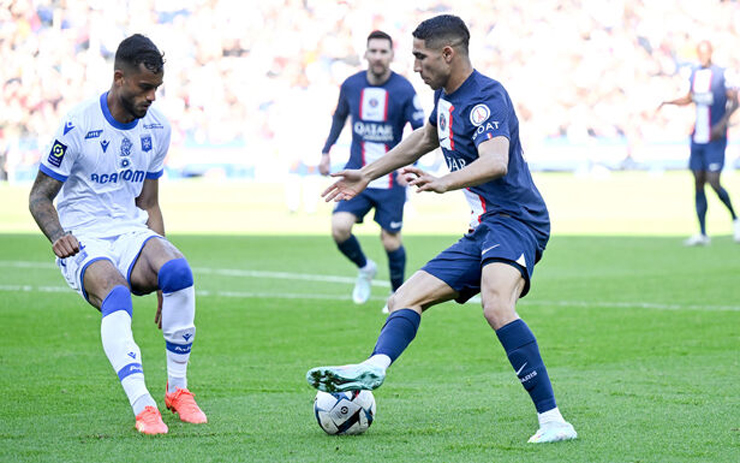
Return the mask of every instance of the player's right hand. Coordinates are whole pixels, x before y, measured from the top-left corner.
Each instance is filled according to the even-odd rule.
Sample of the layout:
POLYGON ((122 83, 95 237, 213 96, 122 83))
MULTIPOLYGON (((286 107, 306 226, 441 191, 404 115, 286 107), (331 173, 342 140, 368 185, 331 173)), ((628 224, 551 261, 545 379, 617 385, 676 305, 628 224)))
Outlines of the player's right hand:
POLYGON ((80 249, 78 240, 73 234, 67 233, 56 240, 52 245, 53 251, 57 257, 61 258, 65 258, 73 256, 78 253, 80 249))
POLYGON ((328 202, 332 200, 338 201, 351 199, 365 189, 370 181, 364 177, 360 170, 351 169, 349 170, 344 170, 331 174, 332 177, 339 177, 339 179, 320 194, 328 202))

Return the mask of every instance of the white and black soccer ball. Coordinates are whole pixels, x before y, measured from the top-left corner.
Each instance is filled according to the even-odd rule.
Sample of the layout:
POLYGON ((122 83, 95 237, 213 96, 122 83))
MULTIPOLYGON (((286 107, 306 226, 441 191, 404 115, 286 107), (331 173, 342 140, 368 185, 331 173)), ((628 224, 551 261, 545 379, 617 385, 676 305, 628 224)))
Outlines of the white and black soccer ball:
POLYGON ((347 435, 360 434, 366 431, 374 420, 376 409, 376 403, 372 392, 365 390, 331 393, 318 391, 314 401, 314 411, 318 424, 328 435, 347 435))

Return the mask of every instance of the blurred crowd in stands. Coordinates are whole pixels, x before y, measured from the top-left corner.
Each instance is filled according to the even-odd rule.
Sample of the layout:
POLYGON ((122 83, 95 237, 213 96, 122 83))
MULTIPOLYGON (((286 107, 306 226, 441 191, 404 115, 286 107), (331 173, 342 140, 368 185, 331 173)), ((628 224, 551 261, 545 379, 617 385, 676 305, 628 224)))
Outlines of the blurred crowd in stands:
MULTIPOLYGON (((735 73, 740 69, 740 5, 734 1, 706 0, 676 0, 669 2, 642 0, 433 0, 128 0, 124 2, 60 0, 0 0, 0 161, 5 171, 35 164, 67 111, 86 98, 97 96, 109 87, 112 77, 112 59, 119 41, 136 31, 148 35, 166 55, 165 83, 156 103, 173 123, 173 141, 168 167, 177 170, 212 153, 216 162, 239 162, 276 172, 290 163, 316 164, 328 130, 341 81, 366 65, 362 57, 368 32, 382 28, 395 38, 394 70, 408 77, 420 93, 428 114, 432 104, 431 92, 413 72, 411 33, 420 20, 449 11, 465 19, 471 30, 471 57, 476 68, 502 82, 509 90, 521 120, 525 150, 533 154, 550 145, 618 144, 628 158, 647 144, 672 143, 686 147, 694 116, 693 109, 672 107, 656 113, 659 102, 687 92, 689 67, 695 60, 695 44, 702 38, 714 43, 714 61, 735 73)), ((731 141, 740 137, 737 127, 732 127, 731 141)))

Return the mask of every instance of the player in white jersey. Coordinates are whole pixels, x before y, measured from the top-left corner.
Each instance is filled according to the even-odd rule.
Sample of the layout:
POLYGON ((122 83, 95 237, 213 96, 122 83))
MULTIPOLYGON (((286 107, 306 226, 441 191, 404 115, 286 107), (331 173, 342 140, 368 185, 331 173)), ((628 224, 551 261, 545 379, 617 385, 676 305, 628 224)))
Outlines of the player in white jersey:
POLYGON ((734 241, 740 243, 740 221, 734 210, 728 193, 720 184, 720 177, 725 161, 725 151, 727 144, 727 131, 730 118, 738 106, 737 88, 735 83, 730 82, 724 69, 712 63, 712 47, 709 41, 701 41, 696 48, 700 64, 691 70, 690 87, 687 93, 681 97, 661 103, 660 107, 669 104, 682 106, 694 103, 696 107, 696 121, 691 138, 691 151, 689 165, 695 180, 695 205, 701 233, 692 236, 683 243, 688 246, 705 246, 711 242, 706 230, 707 199, 705 193, 705 183, 709 184, 730 213, 733 223, 734 241))
POLYGON ((166 344, 168 379, 164 404, 186 422, 204 423, 208 420, 187 388, 187 365, 194 336, 195 295, 192 272, 181 252, 164 238, 164 224, 158 201, 158 182, 170 141, 170 126, 162 114, 150 107, 163 80, 163 55, 147 37, 136 34, 121 42, 115 56, 113 83, 108 92, 77 107, 65 119, 56 134, 48 154, 43 159, 29 198, 30 211, 42 231, 51 242, 58 266, 69 285, 102 313, 101 338, 104 351, 115 371, 134 411, 137 430, 145 434, 165 434, 168 429, 144 381, 140 350, 134 340, 131 328, 132 296, 158 292, 158 306, 154 321, 162 329, 166 344))

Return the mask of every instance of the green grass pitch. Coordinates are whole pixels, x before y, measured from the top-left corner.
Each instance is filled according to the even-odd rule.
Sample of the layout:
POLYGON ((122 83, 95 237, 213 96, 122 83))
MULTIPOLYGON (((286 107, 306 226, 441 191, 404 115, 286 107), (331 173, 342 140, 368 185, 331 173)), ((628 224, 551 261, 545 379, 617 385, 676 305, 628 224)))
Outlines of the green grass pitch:
MULTIPOLYGON (((425 314, 416 340, 391 369, 385 384, 375 392, 378 409, 375 423, 363 436, 332 437, 321 432, 311 410, 314 392, 303 379, 312 366, 358 361, 369 354, 385 317, 379 312, 388 293, 386 260, 373 225, 363 226, 360 239, 368 255, 381 264, 371 302, 357 307, 350 299, 354 269, 338 253, 328 234, 328 214, 321 207, 316 216, 283 216, 279 235, 258 231, 260 214, 228 216, 226 233, 184 234, 184 224, 200 215, 197 203, 185 194, 174 199, 163 187, 165 217, 174 243, 186 254, 195 274, 198 295, 196 324, 198 329, 189 371, 190 385, 211 422, 201 426, 181 424, 174 415, 162 410, 171 433, 153 438, 136 433, 131 410, 100 345, 99 314, 68 289, 52 262, 49 243, 28 224, 22 189, 0 189, 4 199, 0 214, 4 234, 0 236, 0 462, 178 461, 183 462, 403 462, 737 462, 740 449, 740 249, 725 233, 726 219, 715 204, 709 205, 717 233, 710 248, 682 248, 680 237, 693 226, 690 208, 672 204, 658 213, 666 216, 643 233, 605 235, 605 224, 576 211, 594 202, 568 183, 549 176, 539 183, 550 201, 556 232, 535 275, 532 292, 519 303, 519 311, 537 336, 562 412, 580 433, 577 441, 538 446, 525 443, 537 427, 534 409, 476 303, 438 305, 425 314)), ((134 333, 142 351, 148 386, 162 409, 166 375, 164 343, 153 322, 156 298, 149 296, 134 299, 134 333)), ((406 239, 409 261, 407 275, 456 239, 451 229, 465 222, 438 223, 443 232, 434 235, 424 217, 440 218, 447 212, 419 202, 406 239)), ((624 207, 613 227, 644 226, 645 209, 624 207)), ((683 177, 660 195, 691 198, 683 177)), ((609 201, 625 200, 620 184, 609 201)), ((229 196, 229 202, 254 201, 246 190, 244 198, 229 196)), ((638 198, 643 192, 632 189, 627 199, 638 198)))

